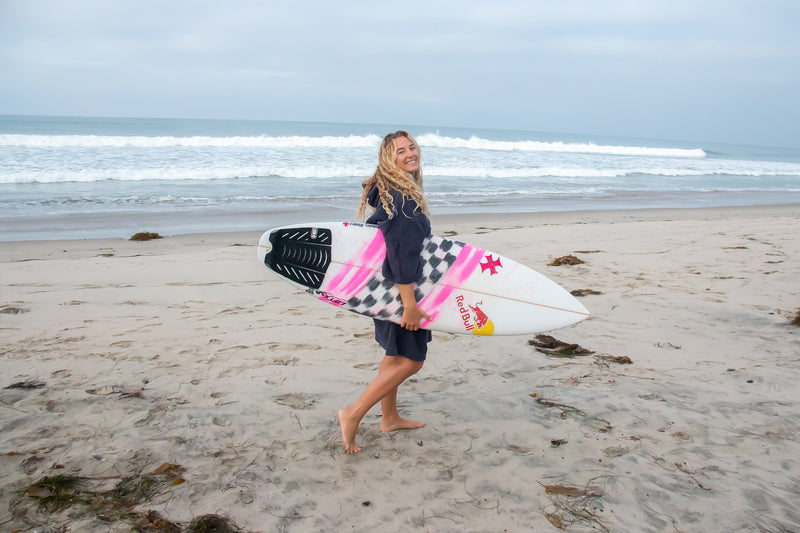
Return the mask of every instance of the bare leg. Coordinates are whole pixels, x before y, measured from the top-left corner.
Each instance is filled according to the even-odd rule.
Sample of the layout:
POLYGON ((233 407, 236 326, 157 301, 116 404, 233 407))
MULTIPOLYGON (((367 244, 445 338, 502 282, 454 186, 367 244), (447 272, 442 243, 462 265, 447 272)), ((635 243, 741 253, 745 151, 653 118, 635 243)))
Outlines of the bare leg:
MULTIPOLYGON (((381 399, 381 406, 382 416, 380 430, 384 432, 389 432, 404 429, 412 429, 424 427, 424 423, 416 421, 401 418, 397 409, 397 397, 398 387, 396 387, 381 399)), ((390 357, 385 357, 381 365, 389 364, 388 359, 394 359, 390 357)))
POLYGON ((339 411, 338 415, 341 427, 343 443, 347 453, 357 453, 362 450, 354 443, 359 424, 364 415, 379 401, 391 393, 395 406, 394 410, 396 413, 396 389, 403 381, 420 370, 424 363, 397 356, 399 357, 385 357, 380 367, 378 375, 366 389, 355 403, 348 407, 339 411))

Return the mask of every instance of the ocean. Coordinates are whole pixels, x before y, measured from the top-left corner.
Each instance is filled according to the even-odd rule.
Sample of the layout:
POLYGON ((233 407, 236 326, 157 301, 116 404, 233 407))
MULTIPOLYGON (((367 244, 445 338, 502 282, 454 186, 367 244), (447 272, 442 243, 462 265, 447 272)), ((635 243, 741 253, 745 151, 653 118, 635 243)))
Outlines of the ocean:
POLYGON ((536 132, 422 126, 253 121, 10 116, 0 116, 0 241, 127 237, 139 231, 153 231, 165 235, 219 231, 251 231, 294 222, 350 219, 354 216, 362 180, 373 173, 382 136, 402 128, 416 137, 421 147, 424 184, 432 215, 436 214, 759 205, 800 203, 800 148, 737 145, 536 132))

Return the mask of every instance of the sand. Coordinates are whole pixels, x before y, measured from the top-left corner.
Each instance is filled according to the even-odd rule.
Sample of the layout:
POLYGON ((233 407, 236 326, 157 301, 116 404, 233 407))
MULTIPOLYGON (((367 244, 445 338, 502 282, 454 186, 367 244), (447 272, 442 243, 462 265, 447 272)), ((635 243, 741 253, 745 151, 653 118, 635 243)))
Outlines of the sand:
POLYGON ((186 528, 194 517, 214 513, 246 531, 671 531, 800 531, 800 328, 791 324, 800 306, 800 206, 591 212, 434 217, 434 232, 457 232, 457 239, 491 249, 529 265, 567 288, 597 291, 581 299, 593 315, 582 323, 548 334, 595 352, 568 359, 542 353, 528 343, 534 336, 484 338, 435 334, 426 366, 399 390, 401 412, 428 424, 419 430, 382 434, 377 406, 365 417, 358 438, 362 453, 349 457, 342 448, 336 413, 355 399, 374 376, 382 354, 372 338, 372 321, 311 299, 274 276, 254 260, 258 233, 187 235, 146 242, 103 240, 0 243, 0 353, 0 530, 127 531, 161 519, 186 528), (55 490, 29 487, 54 475, 80 478, 63 508, 38 504, 55 490), (149 482, 136 499, 120 503, 122 485, 149 482), (586 263, 572 266, 546 266, 552 259, 571 253, 586 263), (629 357, 631 365, 608 357, 629 357))

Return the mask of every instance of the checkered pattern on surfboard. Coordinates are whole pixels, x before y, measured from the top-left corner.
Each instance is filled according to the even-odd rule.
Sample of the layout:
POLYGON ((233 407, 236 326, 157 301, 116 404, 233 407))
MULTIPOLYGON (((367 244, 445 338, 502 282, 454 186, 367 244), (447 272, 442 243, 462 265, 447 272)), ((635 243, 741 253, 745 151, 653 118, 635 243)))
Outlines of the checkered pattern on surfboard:
MULTIPOLYGON (((385 279, 379 270, 359 292, 347 301, 345 308, 361 314, 382 319, 401 318, 403 306, 399 293, 394 283, 385 279)), ((421 280, 417 283, 416 294, 417 301, 421 300, 424 293, 428 292, 432 286, 442 278, 447 270, 454 264, 465 244, 455 241, 447 240, 437 236, 429 236, 423 242, 423 249, 421 255, 423 270, 421 280)))

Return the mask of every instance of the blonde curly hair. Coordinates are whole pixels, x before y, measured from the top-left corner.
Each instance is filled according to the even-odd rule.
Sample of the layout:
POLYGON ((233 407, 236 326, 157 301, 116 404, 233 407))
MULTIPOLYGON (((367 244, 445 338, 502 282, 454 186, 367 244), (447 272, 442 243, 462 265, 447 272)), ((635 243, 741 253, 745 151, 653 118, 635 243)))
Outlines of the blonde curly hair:
POLYGON ((396 190, 404 196, 411 197, 418 205, 420 210, 425 216, 429 216, 428 208, 423 193, 423 182, 421 170, 417 170, 412 173, 403 172, 395 163, 397 150, 395 140, 400 137, 405 137, 414 144, 419 152, 419 146, 414 138, 405 131, 400 130, 385 136, 379 149, 379 160, 377 168, 373 175, 362 182, 363 190, 356 217, 362 221, 365 217, 368 195, 373 185, 377 185, 379 195, 382 205, 392 218, 394 205, 391 191, 396 190))

